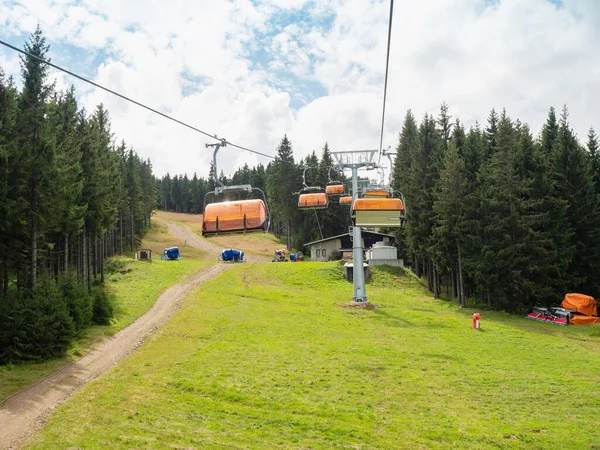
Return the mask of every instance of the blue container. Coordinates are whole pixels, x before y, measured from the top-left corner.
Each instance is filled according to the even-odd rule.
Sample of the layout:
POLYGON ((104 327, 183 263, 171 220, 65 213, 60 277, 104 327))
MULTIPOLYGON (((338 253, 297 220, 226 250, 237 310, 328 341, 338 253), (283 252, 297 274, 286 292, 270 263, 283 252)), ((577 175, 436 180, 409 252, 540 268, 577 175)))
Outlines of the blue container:
POLYGON ((170 260, 176 260, 180 258, 180 253, 178 247, 173 247, 169 248, 164 249, 164 255, 165 259, 170 260))
POLYGON ((226 249, 222 251, 222 253, 221 257, 223 261, 242 261, 244 257, 244 252, 239 250, 233 249, 226 249))

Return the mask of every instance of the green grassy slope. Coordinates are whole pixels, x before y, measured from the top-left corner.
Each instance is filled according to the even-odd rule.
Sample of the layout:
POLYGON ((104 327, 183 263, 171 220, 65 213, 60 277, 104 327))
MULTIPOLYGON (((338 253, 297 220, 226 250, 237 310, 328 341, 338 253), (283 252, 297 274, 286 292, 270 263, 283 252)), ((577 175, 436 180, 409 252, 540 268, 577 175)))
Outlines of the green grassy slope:
POLYGON ((379 269, 367 289, 370 301, 379 306, 374 311, 347 308, 353 289, 341 276, 341 267, 334 263, 248 264, 233 267, 192 294, 178 313, 133 354, 99 380, 94 381, 54 413, 32 448, 383 448, 431 449, 454 448, 592 448, 600 442, 597 413, 600 402, 600 341, 589 328, 562 328, 496 313, 485 313, 481 331, 471 329, 470 311, 460 311, 447 302, 431 300, 412 277, 396 271, 379 269))

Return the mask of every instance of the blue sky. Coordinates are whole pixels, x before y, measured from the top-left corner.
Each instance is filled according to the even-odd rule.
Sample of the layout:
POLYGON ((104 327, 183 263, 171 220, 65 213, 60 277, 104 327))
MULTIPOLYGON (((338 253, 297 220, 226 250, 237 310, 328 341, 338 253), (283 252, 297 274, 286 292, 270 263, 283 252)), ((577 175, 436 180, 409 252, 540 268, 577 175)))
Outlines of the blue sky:
MULTIPOLYGON (((226 139, 272 154, 284 133, 291 138, 297 158, 319 150, 327 141, 333 149, 370 148, 378 146, 389 2, 385 0, 256 0, 201 1, 171 0, 166 7, 162 0, 0 0, 0 36, 18 47, 39 22, 50 44, 52 61, 226 139)), ((395 147, 404 115, 410 107, 418 118, 427 113, 436 114, 442 101, 449 104, 451 113, 468 124, 485 121, 491 108, 506 109, 511 116, 528 122, 536 134, 550 106, 569 105, 573 127, 584 138, 589 126, 600 127, 600 64, 596 55, 600 44, 600 1, 587 0, 432 0, 425 2, 395 2, 386 125, 383 145, 395 147)), ((115 136, 124 139, 145 157, 151 157, 157 173, 207 172, 209 158, 202 150, 205 139, 81 83, 75 82, 81 106, 90 111, 101 101, 110 111, 115 136)), ((241 164, 260 161, 254 155, 230 152, 223 170, 230 171, 241 164)), ((12 52, 0 49, 0 63, 8 73, 18 76, 18 59, 12 52)), ((74 81, 54 71, 58 88, 65 88, 74 81)))

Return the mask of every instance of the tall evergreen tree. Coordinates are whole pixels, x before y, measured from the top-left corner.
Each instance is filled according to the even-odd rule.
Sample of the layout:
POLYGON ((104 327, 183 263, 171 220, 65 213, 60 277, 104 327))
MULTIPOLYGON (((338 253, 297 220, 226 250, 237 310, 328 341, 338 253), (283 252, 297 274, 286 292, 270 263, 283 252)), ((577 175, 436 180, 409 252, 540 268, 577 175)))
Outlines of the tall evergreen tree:
POLYGON ((276 157, 270 166, 270 170, 267 175, 267 192, 271 212, 276 222, 284 223, 286 228, 287 244, 288 249, 292 249, 293 235, 293 225, 297 215, 297 198, 294 194, 300 188, 299 175, 293 156, 292 144, 285 135, 276 151, 276 157))
POLYGON ((458 273, 458 296, 460 305, 465 307, 464 290, 462 286, 463 279, 462 268, 462 254, 464 250, 465 235, 469 232, 465 218, 465 207, 464 200, 468 192, 468 181, 464 163, 458 152, 456 140, 452 139, 448 147, 440 174, 440 178, 435 188, 433 209, 435 213, 435 225, 433 231, 434 258, 438 264, 448 274, 458 273))
POLYGON ((573 234, 570 243, 575 252, 569 268, 571 279, 568 287, 573 290, 583 290, 588 289, 591 295, 598 295, 600 291, 600 282, 596 276, 600 268, 600 261, 597 257, 597 252, 600 247, 600 229, 597 225, 600 219, 600 208, 594 184, 590 161, 585 151, 579 144, 568 122, 568 113, 565 106, 561 116, 558 134, 552 150, 553 174, 555 181, 555 196, 567 200, 569 205, 567 212, 567 217, 573 234))
POLYGON ((598 137, 594 129, 595 128, 590 128, 588 134, 587 148, 589 155, 594 184, 595 184, 596 193, 599 194, 600 192, 600 147, 598 141, 598 137))
MULTIPOLYGON (((21 56, 21 70, 23 81, 23 89, 19 98, 19 109, 16 126, 17 134, 18 161, 15 161, 21 182, 20 194, 29 236, 28 249, 28 263, 27 285, 31 290, 35 289, 38 266, 38 242, 47 225, 46 220, 51 205, 48 201, 52 183, 56 178, 55 150, 47 117, 48 101, 53 90, 53 85, 47 83, 48 67, 37 59, 29 56, 21 56)), ((45 59, 49 49, 39 25, 24 46, 25 51, 34 56, 45 59)))

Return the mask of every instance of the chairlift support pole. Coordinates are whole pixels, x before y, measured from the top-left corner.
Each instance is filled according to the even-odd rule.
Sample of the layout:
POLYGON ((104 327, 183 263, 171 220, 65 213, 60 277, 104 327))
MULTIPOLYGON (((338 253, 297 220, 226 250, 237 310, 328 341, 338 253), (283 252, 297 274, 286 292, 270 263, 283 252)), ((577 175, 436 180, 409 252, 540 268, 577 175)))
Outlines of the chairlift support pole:
MULTIPOLYGON (((336 161, 338 166, 341 170, 348 169, 352 169, 352 191, 353 199, 358 198, 359 191, 358 174, 358 169, 364 169, 371 170, 377 168, 374 157, 378 150, 359 150, 361 151, 338 152, 332 152, 332 156, 336 161)), ((352 226, 353 255, 353 303, 368 303, 366 289, 363 262, 364 257, 362 239, 362 231, 360 226, 352 226)))
MULTIPOLYGON (((354 293, 352 301, 358 303, 364 303, 368 302, 366 294, 366 289, 364 273, 363 258, 362 230, 360 226, 352 226, 353 238, 353 285, 354 293)), ((358 194, 358 167, 352 167, 352 190, 353 198, 356 198, 358 194)))
POLYGON ((226 139, 220 139, 220 142, 212 144, 205 144, 206 148, 215 147, 213 154, 213 169, 214 171, 213 176, 215 184, 215 189, 217 186, 224 188, 224 184, 218 179, 217 158, 217 153, 221 147, 225 147, 227 143, 226 139))

